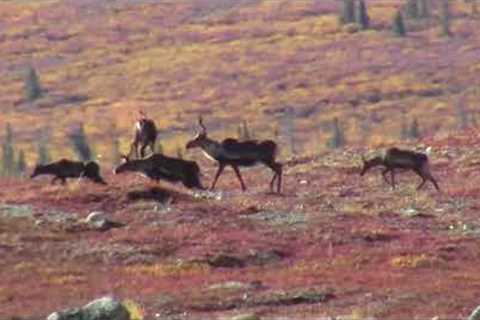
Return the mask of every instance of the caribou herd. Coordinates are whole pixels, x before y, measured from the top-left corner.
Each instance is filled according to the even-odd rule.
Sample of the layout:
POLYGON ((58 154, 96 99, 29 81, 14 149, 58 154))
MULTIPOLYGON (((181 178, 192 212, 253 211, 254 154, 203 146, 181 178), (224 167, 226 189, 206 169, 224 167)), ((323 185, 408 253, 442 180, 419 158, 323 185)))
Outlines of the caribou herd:
MULTIPOLYGON (((139 116, 134 126, 134 138, 131 144, 129 153, 122 156, 122 163, 113 170, 115 174, 127 172, 138 172, 155 181, 164 180, 172 182, 180 182, 187 188, 205 189, 200 180, 200 168, 196 162, 167 156, 160 153, 155 153, 155 146, 157 135, 157 129, 153 120, 148 118, 144 112, 140 111, 139 116), (147 148, 151 149, 150 154, 146 155, 147 148)), ((240 183, 243 192, 247 189, 240 173, 240 168, 262 164, 270 168, 274 174, 270 183, 270 191, 280 193, 282 182, 282 164, 276 160, 278 146, 273 140, 255 140, 239 141, 233 138, 227 138, 220 142, 209 138, 201 115, 198 120, 199 130, 195 137, 186 144, 186 149, 200 148, 208 159, 217 162, 218 168, 210 188, 212 191, 225 167, 230 166, 235 173, 240 183)), ((440 188, 431 173, 427 154, 395 148, 384 150, 380 155, 367 160, 362 156, 363 167, 359 175, 363 176, 370 169, 377 166, 383 166, 382 176, 388 184, 395 188, 395 170, 400 169, 412 170, 423 179, 416 189, 421 189, 427 181, 431 182, 438 192, 440 188), (390 172, 390 182, 386 175, 390 172)), ((53 175, 52 184, 59 180, 64 184, 67 178, 87 178, 98 184, 106 184, 100 173, 99 165, 92 161, 86 163, 64 159, 45 165, 37 165, 32 173, 31 178, 41 175, 53 175)))

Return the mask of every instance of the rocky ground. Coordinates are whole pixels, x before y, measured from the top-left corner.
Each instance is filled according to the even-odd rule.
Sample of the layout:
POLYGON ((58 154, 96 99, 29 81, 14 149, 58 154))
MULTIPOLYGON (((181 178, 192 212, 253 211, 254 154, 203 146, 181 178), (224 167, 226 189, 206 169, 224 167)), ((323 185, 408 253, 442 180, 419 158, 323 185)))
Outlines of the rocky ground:
MULTIPOLYGON (((48 179, 2 180, 0 191, 0 317, 42 318, 55 311, 84 304, 100 296, 111 295, 132 302, 147 319, 222 319, 241 313, 255 313, 264 319, 297 319, 316 316, 341 316, 345 319, 455 319, 466 317, 478 303, 480 250, 479 198, 479 170, 478 131, 468 131, 426 143, 418 147, 432 146, 432 169, 443 190, 438 194, 431 185, 416 193, 417 177, 409 173, 398 175, 398 189, 392 190, 386 186, 377 170, 359 178, 360 155, 367 150, 351 149, 291 160, 286 163, 284 190, 281 195, 267 193, 267 186, 271 173, 265 167, 243 171, 249 190, 242 194, 233 172, 227 170, 221 178, 216 192, 196 193, 168 183, 155 184, 135 175, 113 176, 104 169, 108 187, 98 186, 86 181, 71 181, 65 186, 51 186, 48 179), (121 224, 107 230, 98 230, 83 221, 93 211, 103 212, 110 220, 121 224)), ((212 163, 201 162, 205 184, 211 181, 214 171, 212 163)))

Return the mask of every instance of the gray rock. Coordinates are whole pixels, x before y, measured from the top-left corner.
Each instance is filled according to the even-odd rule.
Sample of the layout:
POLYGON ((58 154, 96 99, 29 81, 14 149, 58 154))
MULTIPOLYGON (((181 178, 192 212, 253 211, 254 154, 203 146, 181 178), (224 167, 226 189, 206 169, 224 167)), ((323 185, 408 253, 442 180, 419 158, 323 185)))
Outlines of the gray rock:
POLYGON ((82 315, 80 313, 80 309, 76 308, 73 309, 60 312, 55 312, 48 317, 47 320, 80 320, 82 319, 82 315))
POLYGON ((480 320, 480 306, 477 306, 472 312, 469 317, 468 320, 480 320))
POLYGON ((93 211, 95 212, 91 212, 85 219, 84 222, 94 229, 103 230, 106 226, 108 221, 106 216, 103 212, 97 211, 93 211))
POLYGON ((2 216, 8 218, 29 218, 33 217, 34 213, 34 211, 32 207, 28 205, 18 205, 0 204, 0 216, 2 216))
POLYGON ((130 320, 130 315, 127 309, 117 300, 111 297, 103 297, 89 303, 81 308, 75 308, 59 312, 55 312, 48 316, 47 320, 130 320))
POLYGON ((259 319, 261 318, 254 314, 243 314, 235 316, 230 320, 261 320, 259 319))

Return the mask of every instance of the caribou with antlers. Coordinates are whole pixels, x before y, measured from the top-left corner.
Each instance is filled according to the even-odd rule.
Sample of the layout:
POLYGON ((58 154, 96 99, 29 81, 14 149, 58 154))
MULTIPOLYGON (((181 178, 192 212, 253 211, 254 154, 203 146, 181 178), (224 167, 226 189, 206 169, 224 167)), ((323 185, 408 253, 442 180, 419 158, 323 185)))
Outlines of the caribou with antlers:
POLYGON ((427 154, 407 150, 403 150, 396 148, 389 148, 380 155, 368 160, 362 157, 363 163, 363 168, 360 174, 362 176, 370 169, 377 166, 381 166, 385 167, 382 172, 382 175, 385 181, 395 189, 395 169, 405 169, 413 171, 422 178, 422 182, 417 186, 417 190, 421 189, 427 181, 431 181, 437 191, 441 191, 436 181, 430 171, 430 167, 427 154), (391 177, 391 182, 388 180, 387 175, 390 171, 391 177))
POLYGON ((200 115, 198 122, 200 129, 199 133, 190 141, 186 145, 187 149, 199 147, 203 150, 206 157, 217 162, 219 166, 210 189, 214 189, 218 179, 226 166, 231 166, 240 182, 242 190, 245 192, 246 188, 238 167, 249 167, 261 163, 267 166, 274 171, 274 175, 270 183, 270 190, 273 191, 275 180, 277 181, 277 192, 281 191, 282 171, 282 164, 275 160, 277 151, 277 147, 276 143, 270 140, 259 141, 253 140, 244 141, 240 142, 236 139, 228 138, 220 142, 210 139, 207 135, 207 130, 203 123, 202 117, 200 115))
POLYGON ((196 162, 192 161, 188 161, 181 159, 169 157, 161 154, 153 154, 144 159, 139 159, 131 160, 126 156, 122 156, 123 162, 114 169, 114 174, 117 174, 127 172, 140 172, 149 178, 158 182, 160 180, 166 180, 172 182, 180 181, 188 188, 204 189, 200 181, 200 169, 196 162))
POLYGON ((135 154, 136 158, 139 158, 139 148, 140 150, 140 157, 143 158, 145 157, 145 152, 147 147, 149 147, 152 153, 155 153, 155 144, 157 136, 157 129, 155 124, 153 120, 147 117, 144 111, 139 111, 139 116, 134 126, 134 139, 130 147, 130 151, 128 156, 132 156, 132 154, 135 154))

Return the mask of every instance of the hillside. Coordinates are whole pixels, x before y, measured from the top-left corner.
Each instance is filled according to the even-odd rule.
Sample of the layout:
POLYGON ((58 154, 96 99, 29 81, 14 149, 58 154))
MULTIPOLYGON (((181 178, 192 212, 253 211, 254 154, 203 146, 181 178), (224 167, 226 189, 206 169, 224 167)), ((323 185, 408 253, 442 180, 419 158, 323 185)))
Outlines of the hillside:
MULTIPOLYGON (((263 168, 243 172, 249 191, 242 193, 232 171, 228 170, 220 180, 217 192, 207 197, 198 197, 183 188, 166 183, 154 184, 134 175, 113 176, 106 172, 107 187, 97 187, 86 181, 69 183, 66 188, 48 185, 48 178, 31 181, 1 181, 0 250, 2 257, 0 264, 0 317, 20 316, 24 319, 38 319, 56 310, 81 305, 98 296, 109 294, 134 301, 149 320, 159 313, 163 319, 222 319, 243 312, 255 312, 266 319, 344 316, 350 319, 455 319, 465 318, 478 303, 479 226, 477 214, 480 206, 478 182, 478 130, 440 140, 427 141, 433 148, 433 171, 443 191, 438 194, 430 184, 422 191, 414 191, 419 179, 412 174, 398 174, 398 188, 393 191, 384 184, 379 171, 373 171, 361 179, 359 174, 358 150, 350 149, 316 158, 305 158, 286 164, 283 196, 266 194, 270 172, 263 168), (123 228, 100 232, 83 227, 77 222, 93 210, 105 211, 113 220, 128 224, 123 228)), ((205 183, 211 182, 215 167, 202 161, 205 183)))
POLYGON ((119 137, 122 150, 126 150, 137 110, 142 108, 160 125, 163 148, 169 153, 176 153, 192 133, 197 115, 201 113, 217 137, 237 134, 241 120, 248 120, 251 131, 259 137, 274 137, 283 142, 283 157, 291 156, 290 135, 294 135, 294 152, 310 154, 324 150, 331 133, 331 121, 338 116, 349 144, 379 145, 399 140, 403 126, 418 118, 422 134, 442 136, 457 129, 461 123, 475 124, 479 114, 475 104, 478 100, 480 40, 478 32, 480 22, 470 11, 470 5, 460 1, 452 2, 451 37, 439 36, 437 1, 433 3, 431 18, 419 22, 409 19, 407 25, 409 32, 406 38, 393 37, 391 30, 392 17, 403 1, 369 1, 369 12, 372 28, 363 32, 355 32, 355 28, 338 24, 339 1, 258 1, 132 1, 122 0, 107 2, 83 1, 0 1, 1 17, 0 74, 3 84, 0 89, 0 129, 9 121, 17 134, 17 148, 25 149, 30 163, 34 162, 39 130, 45 129, 50 133, 53 158, 72 154, 66 134, 79 123, 84 123, 87 135, 103 161, 110 163, 112 139, 119 137), (47 94, 33 104, 23 101, 23 74, 27 65, 35 66, 47 94))
POLYGON ((371 27, 363 31, 356 26, 339 24, 340 1, 330 0, 204 0, 186 1, 0 0, 0 140, 7 123, 13 126, 15 151, 25 150, 29 173, 37 158, 38 141, 46 135, 52 158, 75 157, 67 135, 82 123, 109 186, 98 186, 84 180, 69 182, 66 186, 50 185, 46 176, 35 179, 0 177, 0 318, 38 320, 57 310, 81 305, 109 293, 138 307, 144 319, 228 319, 239 313, 257 313, 262 319, 332 317, 343 319, 464 319, 478 304, 479 234, 479 127, 480 20, 466 1, 451 1, 451 37, 441 36, 438 28, 441 7, 433 0, 429 19, 406 19, 408 34, 403 38, 392 35, 391 19, 406 1, 388 0, 367 1, 371 27), (284 169, 284 188, 281 195, 266 193, 272 172, 264 167, 241 171, 249 191, 243 193, 230 167, 220 179, 215 192, 193 192, 177 184, 154 183, 134 174, 114 175, 111 169, 116 138, 125 153, 132 135, 132 125, 140 108, 158 123, 163 151, 199 161, 204 185, 212 183, 216 165, 204 158, 199 150, 185 151, 185 143, 194 133, 198 115, 202 115, 213 138, 239 135, 239 127, 246 124, 254 138, 271 138, 279 142, 284 169), (443 190, 437 193, 430 184, 416 192, 418 177, 411 173, 398 173, 395 191, 386 186, 378 169, 359 177, 362 156, 370 157, 377 148, 394 145, 422 151, 431 146, 432 171, 443 190), (93 211, 100 211, 126 226, 105 231, 91 230, 81 220, 93 211), (44 95, 32 103, 24 99, 24 77, 27 66, 36 68, 44 95), (328 148, 335 118, 347 142, 342 148, 328 148), (419 137, 406 134, 414 120, 418 120, 419 137))

